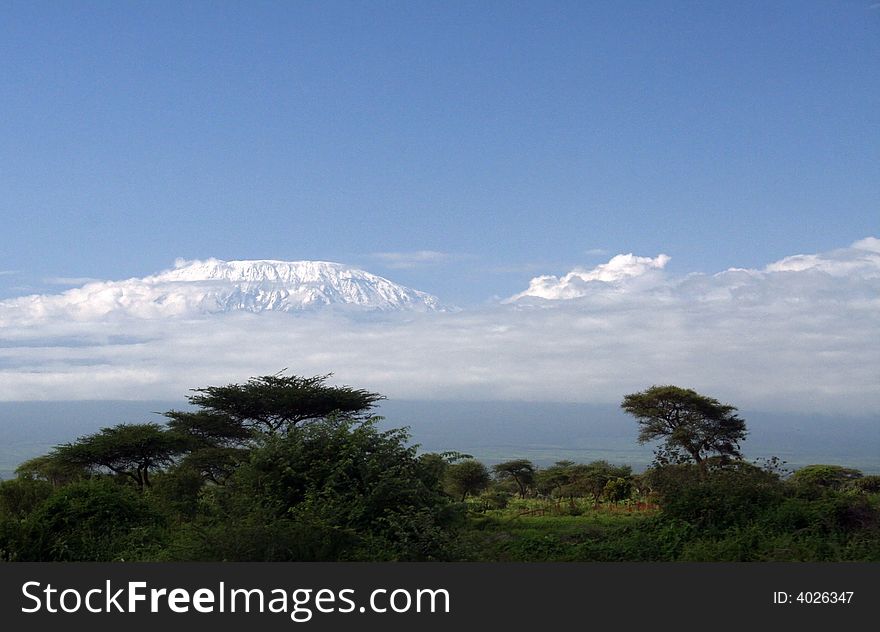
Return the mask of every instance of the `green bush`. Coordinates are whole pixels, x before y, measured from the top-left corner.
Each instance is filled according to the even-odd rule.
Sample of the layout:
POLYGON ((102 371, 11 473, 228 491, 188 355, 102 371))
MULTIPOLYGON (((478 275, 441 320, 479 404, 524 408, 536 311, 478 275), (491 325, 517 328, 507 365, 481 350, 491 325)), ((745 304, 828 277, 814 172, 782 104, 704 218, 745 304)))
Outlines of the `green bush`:
POLYGON ((24 523, 24 537, 18 559, 26 561, 107 561, 150 558, 164 543, 166 535, 164 518, 143 495, 126 486, 104 479, 97 479, 73 483, 56 491, 36 509, 24 523))
POLYGON ((828 490, 839 490, 863 476, 858 470, 837 465, 816 464, 807 466, 795 471, 789 480, 790 484, 800 493, 804 495, 814 497, 828 490))
POLYGON ((745 463, 738 463, 731 466, 709 471, 695 477, 693 470, 682 470, 680 466, 670 466, 678 469, 674 476, 665 477, 661 490, 661 507, 665 517, 687 522, 707 531, 718 531, 732 526, 746 524, 779 503, 783 496, 783 488, 777 476, 745 463))
POLYGON ((269 437, 251 452, 250 461, 240 466, 223 487, 212 488, 202 499, 200 527, 178 543, 178 554, 210 559, 273 561, 310 561, 350 559, 392 559, 413 560, 448 559, 453 541, 451 530, 462 518, 459 506, 439 489, 435 474, 415 457, 415 450, 406 446, 407 434, 402 430, 378 431, 373 422, 332 419, 292 429, 285 435, 269 437))
POLYGON ((507 508, 512 496, 510 493, 501 491, 486 491, 477 498, 484 508, 488 510, 502 510, 507 508))
POLYGON ((18 478, 0 482, 0 518, 4 518, 16 520, 22 520, 32 513, 35 509, 52 494, 52 485, 46 481, 42 480, 25 478, 18 478))
POLYGON ((852 488, 862 493, 871 494, 880 494, 880 475, 869 475, 851 481, 849 485, 852 488))

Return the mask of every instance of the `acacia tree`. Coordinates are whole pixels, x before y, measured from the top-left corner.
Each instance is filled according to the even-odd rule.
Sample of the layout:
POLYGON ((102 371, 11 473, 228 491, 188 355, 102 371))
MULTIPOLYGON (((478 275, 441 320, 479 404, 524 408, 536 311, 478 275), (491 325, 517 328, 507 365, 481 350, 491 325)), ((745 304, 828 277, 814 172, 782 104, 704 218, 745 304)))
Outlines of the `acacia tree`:
POLYGON ((658 464, 693 462, 705 471, 708 457, 716 456, 722 463, 734 458, 742 458, 739 443, 747 434, 745 421, 736 415, 736 407, 721 403, 716 399, 702 395, 692 390, 670 385, 660 386, 655 385, 644 391, 626 395, 621 405, 624 410, 636 418, 640 426, 638 439, 640 444, 659 439, 665 443, 656 453, 658 464))
POLYGON ((285 433, 298 424, 331 416, 339 420, 363 421, 370 418, 370 411, 384 396, 371 392, 346 386, 332 386, 325 384, 332 374, 307 377, 293 375, 287 376, 280 374, 255 377, 242 384, 233 384, 193 389, 196 394, 188 397, 190 403, 198 408, 197 412, 169 411, 166 415, 171 421, 170 425, 191 435, 212 440, 213 444, 246 442, 249 436, 258 433, 271 435, 285 433))
POLYGON ((183 411, 172 410, 163 414, 168 418, 167 424, 171 432, 179 436, 186 446, 187 453, 178 466, 183 470, 195 471, 205 480, 221 486, 247 457, 256 432, 246 427, 228 415, 211 410, 183 411))
POLYGON ((445 472, 445 487, 449 493, 459 498, 463 502, 469 494, 474 495, 486 489, 490 482, 490 477, 485 465, 475 459, 467 459, 448 465, 445 472))
POLYGON ((535 468, 531 461, 526 459, 516 459, 494 465, 493 470, 499 480, 513 479, 518 487, 520 498, 524 498, 528 487, 534 483, 535 477, 535 468))
POLYGON ((555 462, 552 466, 535 471, 535 484, 537 492, 543 495, 560 497, 564 495, 564 492, 570 484, 572 479, 572 469, 575 465, 575 461, 565 460, 555 462))
POLYGON ((17 476, 22 479, 39 480, 47 481, 55 488, 61 487, 77 480, 87 477, 89 473, 87 468, 80 464, 61 461, 54 457, 54 453, 34 457, 24 462, 16 469, 17 476))
POLYGON ((185 445, 179 436, 154 423, 144 424, 122 424, 102 429, 97 433, 79 438, 75 442, 58 446, 48 455, 49 459, 62 466, 84 468, 90 470, 99 470, 103 468, 119 475, 131 478, 141 490, 151 485, 150 471, 171 465, 176 457, 184 451, 185 445))
POLYGON ((255 377, 244 383, 193 389, 196 394, 188 397, 195 410, 171 410, 164 413, 168 420, 168 427, 185 441, 187 454, 180 464, 181 468, 197 471, 206 480, 219 485, 225 484, 231 474, 247 459, 251 449, 270 436, 287 434, 298 425, 319 420, 359 423, 379 419, 369 412, 385 396, 361 389, 325 384, 331 374, 308 377, 279 375, 255 377))
POLYGON ((571 482, 569 486, 571 495, 587 495, 593 499, 594 506, 598 507, 609 482, 619 479, 629 480, 632 474, 630 466, 615 466, 603 460, 599 460, 586 464, 575 465, 571 469, 571 482))

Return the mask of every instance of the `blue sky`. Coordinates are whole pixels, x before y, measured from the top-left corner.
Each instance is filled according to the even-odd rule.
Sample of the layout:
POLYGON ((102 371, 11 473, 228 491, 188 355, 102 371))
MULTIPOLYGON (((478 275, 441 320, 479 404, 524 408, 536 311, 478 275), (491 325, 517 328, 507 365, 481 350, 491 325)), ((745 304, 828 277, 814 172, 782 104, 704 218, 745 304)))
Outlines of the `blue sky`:
POLYGON ((787 255, 828 251, 880 232, 880 9, 871 1, 801 2, 369 2, 70 2, 4 2, 0 7, 0 270, 0 298, 46 290, 48 278, 142 276, 167 268, 178 257, 321 259, 351 263, 454 302, 472 304, 524 290, 532 277, 603 263, 616 253, 669 254, 673 273, 762 266, 787 255), (404 252, 441 252, 407 268, 404 252))

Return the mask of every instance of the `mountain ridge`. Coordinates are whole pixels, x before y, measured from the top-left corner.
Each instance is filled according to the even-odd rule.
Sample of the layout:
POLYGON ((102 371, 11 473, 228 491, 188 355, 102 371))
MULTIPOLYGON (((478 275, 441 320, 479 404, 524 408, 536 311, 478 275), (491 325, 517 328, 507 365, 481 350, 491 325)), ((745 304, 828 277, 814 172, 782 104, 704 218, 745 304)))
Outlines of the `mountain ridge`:
POLYGON ((204 260, 177 260, 173 268, 149 276, 118 281, 94 281, 56 295, 35 295, 4 301, 4 305, 36 314, 67 312, 74 318, 87 318, 121 312, 148 318, 243 311, 258 313, 266 311, 297 312, 339 306, 367 311, 389 312, 400 311, 454 311, 453 307, 445 305, 435 296, 394 282, 364 270, 329 261, 288 261, 265 259, 226 261, 210 257, 204 260))

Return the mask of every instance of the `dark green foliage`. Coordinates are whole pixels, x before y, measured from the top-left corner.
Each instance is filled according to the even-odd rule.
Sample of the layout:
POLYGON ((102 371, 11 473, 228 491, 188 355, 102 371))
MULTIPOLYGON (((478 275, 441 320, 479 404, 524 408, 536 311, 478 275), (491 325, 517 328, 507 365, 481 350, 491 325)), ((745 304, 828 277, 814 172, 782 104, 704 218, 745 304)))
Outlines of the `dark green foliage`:
POLYGON ((631 479, 622 477, 617 477, 607 481, 603 491, 603 496, 605 500, 614 503, 619 503, 630 499, 633 492, 633 485, 631 479))
MULTIPOLYGON (((225 418, 240 429, 271 434, 285 431, 302 422, 325 419, 332 414, 341 419, 366 419, 369 410, 385 397, 379 394, 344 386, 329 386, 325 384, 331 374, 311 377, 289 376, 278 374, 252 378, 245 383, 194 389, 197 394, 189 397, 190 403, 200 408, 202 416, 225 418)), ((183 413, 172 411, 168 414, 181 425, 187 424, 186 417, 195 413, 183 413)), ((219 426, 227 426, 227 421, 220 421, 219 426)))
POLYGON ((326 381, 331 375, 308 377, 277 375, 252 378, 245 383, 195 389, 197 394, 189 397, 190 403, 198 407, 195 411, 172 410, 165 413, 171 432, 183 440, 188 453, 182 465, 198 472, 210 483, 222 485, 242 462, 247 460, 249 450, 270 435, 288 433, 299 424, 310 422, 322 422, 330 417, 364 422, 370 418, 369 412, 383 396, 363 390, 344 386, 327 386, 326 381))
POLYGON ((661 485, 659 493, 664 516, 686 522, 706 532, 722 530, 732 526, 745 524, 777 504, 782 498, 783 486, 777 477, 748 463, 738 462, 730 466, 713 470, 695 477, 693 471, 681 466, 675 466, 675 474, 666 478, 661 485))
POLYGON ((184 452, 184 442, 180 437, 157 424, 120 424, 80 438, 75 442, 58 446, 48 457, 59 467, 82 468, 96 472, 108 470, 120 476, 130 478, 141 489, 150 486, 150 472, 173 464, 174 457, 184 452))
POLYGON ((483 507, 488 510, 501 510, 507 507, 511 499, 511 495, 505 492, 499 491, 487 491, 479 496, 479 500, 483 507))
POLYGON ((29 515, 44 501, 51 495, 53 487, 48 481, 23 478, 0 481, 0 518, 23 520, 29 515))
POLYGON ((24 478, 20 478, 0 482, 0 561, 11 561, 19 559, 22 551, 25 532, 25 521, 52 493, 53 489, 51 484, 45 480, 24 478))
POLYGON ((242 425, 241 421, 225 413, 214 410, 183 411, 171 410, 163 414, 168 420, 167 424, 170 430, 186 439, 186 445, 189 450, 195 450, 211 447, 242 447, 248 445, 255 435, 253 430, 242 425))
POLYGON ((810 495, 820 494, 825 491, 842 489, 850 483, 862 477, 862 473, 857 470, 837 465, 816 464, 804 467, 794 472, 790 479, 790 483, 796 487, 800 492, 810 495))
POLYGON ((601 500, 609 482, 619 478, 628 481, 631 477, 631 468, 627 466, 614 466, 605 461, 596 461, 588 464, 578 464, 570 467, 570 481, 567 486, 563 487, 563 492, 570 497, 591 497, 597 506, 601 500))
POLYGON ((656 465, 645 471, 639 478, 640 485, 644 494, 656 497, 660 499, 674 495, 681 487, 697 485, 702 477, 702 473, 697 465, 684 463, 664 466, 656 465))
POLYGON ((880 494, 880 475, 870 475, 852 480, 850 484, 851 488, 863 493, 870 494, 880 494))
POLYGON ((164 542, 166 535, 164 517, 140 494, 107 478, 73 483, 56 491, 38 508, 25 521, 18 559, 24 561, 107 561, 149 558, 164 542))
POLYGON ((573 514, 551 500, 525 501, 537 505, 534 511, 524 512, 517 507, 486 512, 465 536, 472 560, 509 561, 880 561, 880 500, 867 494, 830 490, 815 499, 796 494, 796 488, 783 483, 775 472, 738 462, 704 471, 696 464, 656 468, 641 478, 654 480, 663 507, 659 513, 616 509, 606 506, 573 514))
POLYGON ((223 485, 229 477, 240 465, 248 460, 250 451, 244 448, 215 446, 211 447, 202 447, 186 454, 181 461, 178 468, 197 473, 203 480, 216 485, 223 485))
POLYGON ((709 456, 716 455, 724 460, 741 458, 739 443, 747 436, 745 422, 735 414, 736 408, 709 397, 701 395, 692 390, 669 385, 665 386, 653 386, 645 391, 626 395, 621 406, 627 412, 635 417, 640 425, 639 442, 644 443, 660 439, 665 443, 657 452, 657 461, 660 465, 679 463, 689 460, 702 465, 709 456))
POLYGON ((378 431, 373 422, 331 418, 321 423, 307 424, 282 436, 268 437, 262 445, 252 450, 250 460, 239 468, 223 488, 212 489, 207 521, 211 524, 201 545, 203 554, 211 558, 263 560, 402 559, 410 560, 443 558, 450 539, 444 530, 455 516, 447 497, 439 491, 435 474, 415 457, 414 449, 405 446, 407 436, 404 430, 378 431))
POLYGON ((154 479, 149 494, 154 503, 170 516, 175 516, 179 522, 192 519, 196 517, 199 505, 199 500, 204 484, 203 478, 198 470, 182 465, 159 474, 154 479))
POLYGON ((481 462, 472 459, 468 459, 448 465, 445 473, 444 486, 448 493, 462 501, 469 495, 476 495, 488 488, 491 479, 487 469, 481 462))
POLYGON ((559 497, 563 496, 563 490, 571 483, 572 475, 572 467, 576 464, 572 461, 564 460, 562 461, 557 461, 554 465, 537 471, 535 475, 535 487, 538 494, 545 496, 552 496, 559 497))
POLYGON ((424 453, 418 456, 418 465, 420 469, 422 479, 435 488, 441 488, 449 465, 449 461, 440 454, 436 453, 424 453))
POLYGON ((531 461, 524 459, 516 459, 497 464, 493 466, 493 471, 497 479, 502 481, 507 480, 513 480, 516 484, 520 498, 524 498, 529 488, 533 485, 535 478, 535 468, 531 461))
POLYGON ((54 453, 33 458, 24 462, 15 470, 19 478, 48 481, 52 486, 57 487, 88 477, 90 473, 87 467, 78 463, 73 463, 56 458, 54 453))

